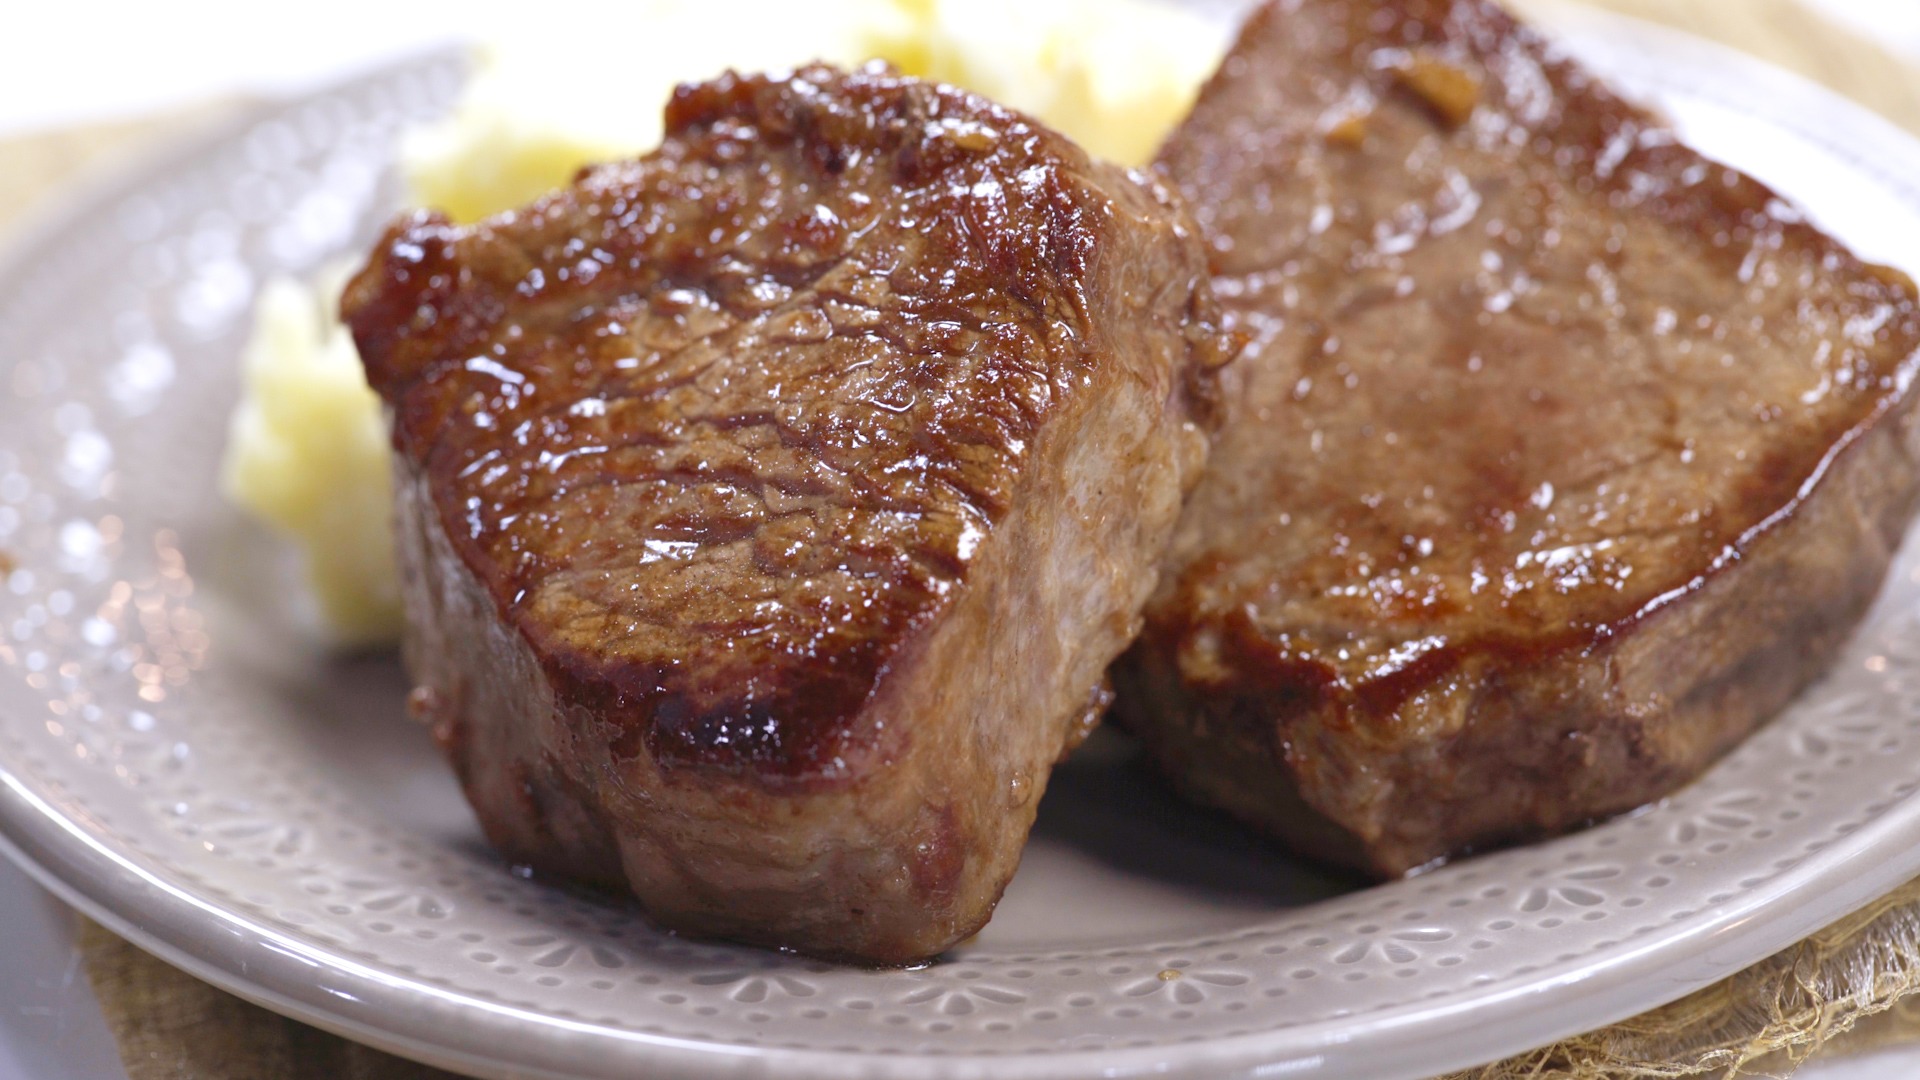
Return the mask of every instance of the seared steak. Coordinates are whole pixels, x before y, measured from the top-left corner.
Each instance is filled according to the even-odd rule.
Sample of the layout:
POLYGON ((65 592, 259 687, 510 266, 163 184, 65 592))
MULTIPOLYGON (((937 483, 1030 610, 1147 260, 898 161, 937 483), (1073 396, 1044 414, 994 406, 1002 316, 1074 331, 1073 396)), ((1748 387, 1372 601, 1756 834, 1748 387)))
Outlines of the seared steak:
POLYGON ((1107 702, 1102 672, 1132 637, 1181 502, 1204 458, 1211 372, 1223 359, 1201 243, 1163 187, 1090 159, 1063 137, 978 97, 882 72, 811 68, 783 77, 730 76, 676 93, 663 147, 641 160, 587 170, 569 190, 468 229, 422 213, 394 224, 342 304, 372 382, 392 410, 415 706, 430 719, 491 841, 512 858, 567 877, 627 885, 665 926, 881 965, 921 961, 981 928, 1014 870, 1052 764, 1082 736, 1107 702))
POLYGON ((1390 876, 1480 846, 1554 833, 1653 800, 1695 776, 1825 669, 1871 600, 1916 502, 1914 391, 1920 312, 1907 277, 1860 261, 1754 180, 1704 159, 1495 6, 1480 0, 1289 0, 1259 10, 1159 162, 1213 238, 1223 305, 1254 342, 1223 383, 1227 424, 1179 529, 1141 641, 1117 670, 1121 714, 1182 786, 1322 857, 1390 876))

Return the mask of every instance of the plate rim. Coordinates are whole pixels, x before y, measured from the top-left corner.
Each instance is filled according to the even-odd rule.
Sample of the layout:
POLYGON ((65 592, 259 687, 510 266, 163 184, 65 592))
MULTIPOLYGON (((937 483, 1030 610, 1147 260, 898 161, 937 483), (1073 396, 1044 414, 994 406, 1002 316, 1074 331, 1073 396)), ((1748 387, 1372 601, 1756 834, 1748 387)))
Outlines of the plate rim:
MULTIPOLYGON (((93 835, 13 772, 0 753, 0 851, 66 902, 152 954, 228 992, 306 1023, 416 1060, 484 1075, 599 1076, 567 1068, 570 1035, 644 1046, 647 1066, 674 1075, 739 1075, 777 1063, 783 1075, 841 1077, 852 1066, 873 1077, 986 1076, 1001 1078, 1228 1071, 1266 1075, 1417 1075, 1478 1064, 1658 1007, 1738 971, 1870 902, 1920 872, 1920 799, 1906 798, 1870 823, 1763 884, 1618 951, 1543 965, 1538 975, 1488 991, 1463 990, 1442 1003, 1409 1002, 1345 1024, 1329 1021, 1186 1044, 1138 1048, 1070 1050, 1044 1055, 872 1055, 820 1049, 768 1049, 617 1029, 540 1014, 452 992, 295 940, 239 911, 198 897, 93 835), (1665 956, 1684 943, 1697 946, 1686 963, 1665 956), (1879 856, 1863 872, 1844 873, 1867 856, 1879 856)), ((1920 139, 1831 89, 1739 50, 1636 18, 1552 0, 1525 5, 1553 35, 1656 39, 1673 55, 1691 53, 1748 82, 1762 100, 1792 99, 1844 117, 1847 130, 1874 136, 1882 156, 1920 166, 1920 139)), ((0 280, 15 278, 89 213, 139 191, 147 174, 198 157, 268 115, 306 99, 302 96, 244 102, 233 113, 102 168, 30 213, 0 253, 0 280)), ((444 53, 424 52, 376 71, 403 70, 444 53)), ((1902 185, 1919 211, 1920 190, 1902 185)))

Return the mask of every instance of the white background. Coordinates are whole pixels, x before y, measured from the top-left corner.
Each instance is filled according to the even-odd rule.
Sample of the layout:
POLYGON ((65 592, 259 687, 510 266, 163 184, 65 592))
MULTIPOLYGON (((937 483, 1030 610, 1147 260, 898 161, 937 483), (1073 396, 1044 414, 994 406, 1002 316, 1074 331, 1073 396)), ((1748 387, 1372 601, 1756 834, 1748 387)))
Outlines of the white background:
MULTIPOLYGON (((0 0, 0 137, 64 124, 152 113, 222 94, 286 92, 331 81, 339 76, 434 44, 511 32, 517 20, 566 18, 591 33, 596 13, 623 7, 615 0, 507 5, 469 0, 341 0, 313 5, 212 0, 89 3, 52 0, 0 0)), ((1883 43, 1920 59, 1920 0, 1807 0, 1883 43)), ((716 13, 724 11, 728 0, 710 0, 716 13)), ((1735 8, 1748 0, 1716 0, 1735 8)))

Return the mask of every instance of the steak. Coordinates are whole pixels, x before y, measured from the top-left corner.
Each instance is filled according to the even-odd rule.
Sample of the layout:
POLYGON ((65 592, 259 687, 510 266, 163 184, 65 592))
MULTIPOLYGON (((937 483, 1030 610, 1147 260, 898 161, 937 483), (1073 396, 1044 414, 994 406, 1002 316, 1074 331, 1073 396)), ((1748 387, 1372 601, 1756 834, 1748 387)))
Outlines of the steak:
POLYGON ((1911 280, 1856 258, 1761 184, 1700 155, 1493 4, 1477 0, 1290 0, 1261 7, 1158 161, 1212 238, 1222 305, 1253 342, 1222 380, 1225 426, 1179 528, 1141 640, 1117 669, 1120 714, 1180 786, 1320 857, 1388 877, 1473 849, 1561 832, 1656 799, 1693 778, 1824 671, 1872 600, 1916 502, 1914 381, 1920 317, 1911 280))
POLYGON ((414 708, 431 723, 489 839, 510 858, 557 876, 628 887, 665 927, 885 966, 922 961, 981 928, 1014 871, 1052 765, 1087 732, 1109 698, 1103 671, 1133 637, 1169 534, 1206 454, 1212 374, 1230 353, 1209 292, 1205 248, 1165 187, 1093 160, 1063 137, 982 98, 875 69, 850 74, 815 65, 789 76, 729 76, 675 93, 663 146, 639 160, 587 169, 568 190, 469 228, 420 212, 394 223, 342 300, 369 377, 391 411, 414 708))

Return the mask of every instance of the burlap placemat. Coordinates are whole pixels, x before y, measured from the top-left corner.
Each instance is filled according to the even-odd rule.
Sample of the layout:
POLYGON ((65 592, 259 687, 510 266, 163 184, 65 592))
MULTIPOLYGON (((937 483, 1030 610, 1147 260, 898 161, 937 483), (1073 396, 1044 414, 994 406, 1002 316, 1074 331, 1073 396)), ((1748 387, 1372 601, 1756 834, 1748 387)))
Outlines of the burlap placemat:
MULTIPOLYGON (((1457 1074, 1459 1080, 1664 1078, 1697 1076, 1784 1075, 1810 1056, 1847 1053, 1920 1039, 1920 882, 1916 882, 1799 944, 1721 983, 1623 1023, 1503 1062, 1457 1074)), ((92 985, 132 1080, 424 1080, 452 1075, 381 1053, 260 1009, 185 975, 83 919, 77 936, 92 985)), ((1588 0, 1601 6, 1676 26, 1732 45, 1822 82, 1920 133, 1920 71, 1787 0, 1588 0)), ((0 141, 0 228, 80 173, 176 133, 219 106, 154 120, 97 126, 0 141)))

